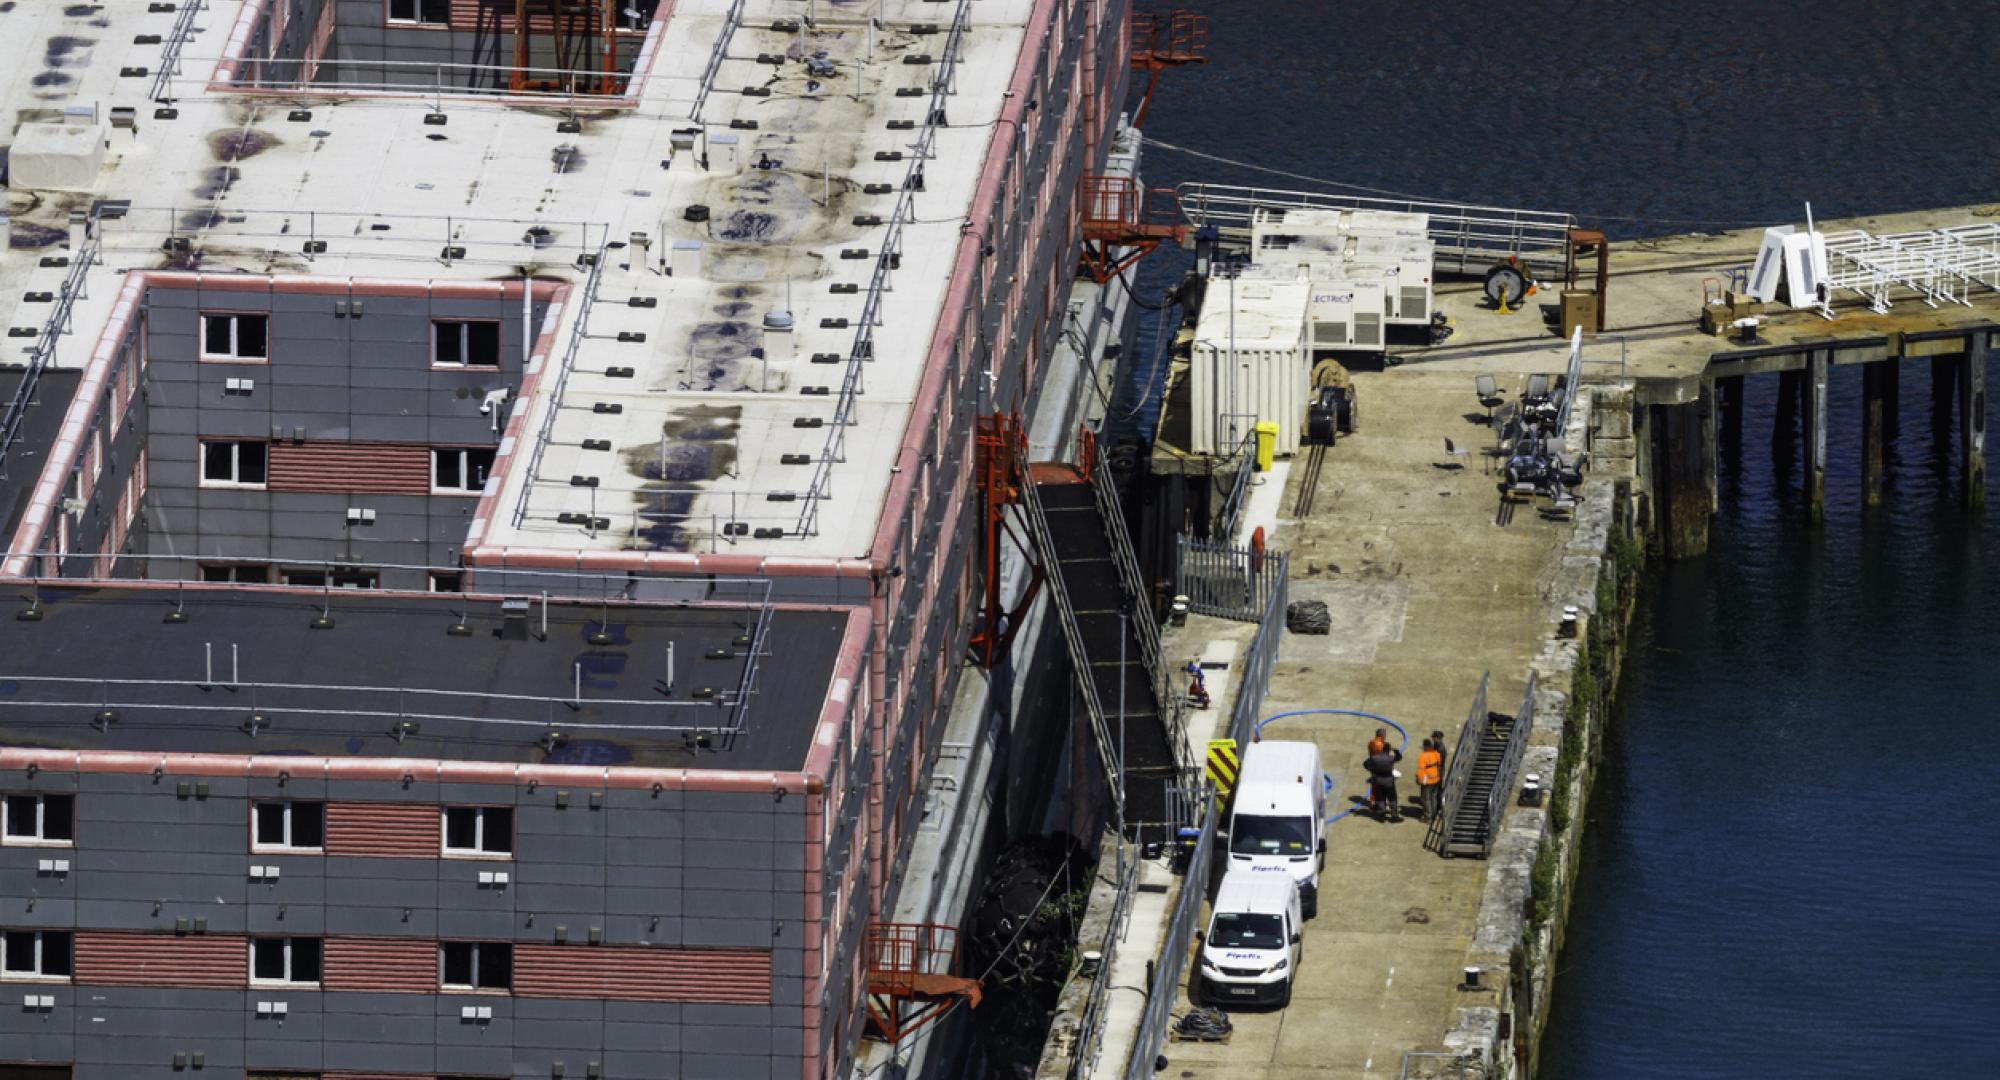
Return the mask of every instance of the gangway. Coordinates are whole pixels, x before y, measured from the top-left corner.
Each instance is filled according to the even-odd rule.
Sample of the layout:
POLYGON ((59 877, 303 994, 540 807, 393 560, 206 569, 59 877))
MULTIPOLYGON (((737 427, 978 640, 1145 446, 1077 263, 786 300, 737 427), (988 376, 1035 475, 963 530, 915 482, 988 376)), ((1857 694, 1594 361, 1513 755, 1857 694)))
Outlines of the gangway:
MULTIPOLYGON (((1025 437, 1016 418, 1003 415, 980 418, 980 478, 992 491, 985 501, 989 515, 1001 515, 1012 505, 1021 517, 1027 555, 1051 601, 1077 681, 1077 689, 1104 769, 1121 831, 1167 836, 1193 813, 1194 805, 1184 794, 1196 772, 1187 746, 1181 700, 1162 661, 1158 633, 1107 476, 1095 464, 1094 441, 1085 437, 1081 464, 1027 461, 1025 437)), ((1019 606, 1004 612, 1010 625, 1019 615, 1019 606)), ((999 623, 998 609, 988 611, 988 625, 999 623)), ((989 543, 1000 531, 988 528, 989 543)), ((989 608, 1001 601, 989 595, 989 608)))
POLYGON ((1483 675, 1466 723, 1449 762, 1439 817, 1427 823, 1426 847, 1445 857, 1469 856, 1484 859, 1491 852, 1532 731, 1535 684, 1531 674, 1520 710, 1512 716, 1487 711, 1488 676, 1483 675))
POLYGON ((1181 209, 1193 227, 1214 226, 1224 241, 1249 242, 1253 215, 1258 209, 1278 213, 1293 210, 1348 211, 1357 210, 1427 214, 1437 270, 1480 275, 1495 265, 1512 260, 1552 280, 1565 271, 1571 229, 1576 227, 1576 218, 1569 213, 1451 203, 1189 182, 1177 187, 1181 209))

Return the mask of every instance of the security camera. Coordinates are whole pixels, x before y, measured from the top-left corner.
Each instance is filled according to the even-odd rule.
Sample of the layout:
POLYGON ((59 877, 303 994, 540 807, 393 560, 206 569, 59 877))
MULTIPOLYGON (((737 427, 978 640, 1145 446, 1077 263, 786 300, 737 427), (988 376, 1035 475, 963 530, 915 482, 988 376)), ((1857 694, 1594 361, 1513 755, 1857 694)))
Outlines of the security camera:
POLYGON ((479 409, 480 415, 491 415, 497 406, 504 404, 511 395, 511 389, 503 387, 485 394, 479 409))

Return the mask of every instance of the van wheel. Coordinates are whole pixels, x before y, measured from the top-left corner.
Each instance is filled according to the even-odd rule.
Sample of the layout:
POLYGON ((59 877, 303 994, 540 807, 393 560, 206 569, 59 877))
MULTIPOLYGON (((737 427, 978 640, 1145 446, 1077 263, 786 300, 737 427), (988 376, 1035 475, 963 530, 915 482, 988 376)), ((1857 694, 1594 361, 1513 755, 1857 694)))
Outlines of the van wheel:
POLYGON ((1280 1009, 1288 1007, 1290 1003, 1292 995, 1292 984, 1288 981, 1276 1002, 1276 1007, 1280 1009))
POLYGON ((1302 900, 1301 906, 1303 919, 1310 920, 1316 917, 1318 904, 1316 890, 1313 895, 1302 900))

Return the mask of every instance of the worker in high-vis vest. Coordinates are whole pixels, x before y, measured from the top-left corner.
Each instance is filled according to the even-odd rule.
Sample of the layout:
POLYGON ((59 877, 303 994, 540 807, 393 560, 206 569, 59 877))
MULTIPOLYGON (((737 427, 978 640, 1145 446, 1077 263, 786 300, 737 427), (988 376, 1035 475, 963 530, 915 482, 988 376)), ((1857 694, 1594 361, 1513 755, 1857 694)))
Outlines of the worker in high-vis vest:
POLYGON ((1436 820, 1440 810, 1443 755, 1431 738, 1423 740, 1423 747, 1418 757, 1416 773, 1424 816, 1427 822, 1436 820))

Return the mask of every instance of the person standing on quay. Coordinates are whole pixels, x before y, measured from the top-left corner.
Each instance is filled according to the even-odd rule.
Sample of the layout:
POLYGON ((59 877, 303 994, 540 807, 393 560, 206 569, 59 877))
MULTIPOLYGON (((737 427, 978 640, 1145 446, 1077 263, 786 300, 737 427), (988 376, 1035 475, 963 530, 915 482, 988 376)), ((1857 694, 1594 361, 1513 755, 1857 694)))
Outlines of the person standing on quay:
POLYGON ((1425 822, 1436 821, 1440 811, 1443 755, 1433 739, 1426 738, 1417 762, 1416 776, 1425 822))

